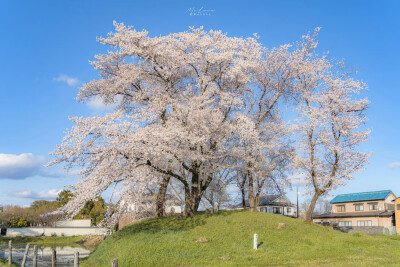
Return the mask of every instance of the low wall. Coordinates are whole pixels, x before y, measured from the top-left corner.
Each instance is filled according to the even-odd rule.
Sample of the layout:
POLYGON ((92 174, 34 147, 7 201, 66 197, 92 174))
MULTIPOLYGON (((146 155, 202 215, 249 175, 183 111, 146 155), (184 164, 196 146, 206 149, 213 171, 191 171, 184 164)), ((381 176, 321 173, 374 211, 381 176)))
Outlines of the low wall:
POLYGON ((367 235, 392 235, 396 234, 396 230, 394 226, 389 228, 381 226, 373 226, 359 227, 353 226, 355 227, 340 227, 336 226, 332 229, 338 230, 342 232, 349 233, 361 232, 367 235))
POLYGON ((91 227, 91 219, 74 219, 74 220, 56 221, 55 227, 91 227))
POLYGON ((74 228, 68 227, 55 227, 57 228, 51 227, 40 228, 32 227, 28 227, 26 228, 7 228, 6 232, 6 236, 12 237, 21 236, 68 236, 91 235, 105 235, 107 231, 107 228, 89 227, 74 228))

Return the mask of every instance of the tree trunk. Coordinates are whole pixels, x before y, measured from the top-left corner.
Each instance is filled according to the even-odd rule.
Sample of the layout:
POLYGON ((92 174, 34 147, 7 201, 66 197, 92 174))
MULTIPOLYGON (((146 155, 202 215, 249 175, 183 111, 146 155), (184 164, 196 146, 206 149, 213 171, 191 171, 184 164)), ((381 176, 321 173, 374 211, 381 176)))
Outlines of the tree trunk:
POLYGON ((242 205, 243 209, 246 209, 246 202, 245 189, 247 177, 247 175, 243 175, 243 179, 239 185, 240 185, 240 189, 242 197, 242 205))
POLYGON ((201 200, 201 196, 197 193, 195 194, 191 194, 188 199, 185 200, 185 204, 184 215, 186 217, 192 216, 196 214, 201 200))
POLYGON ((164 217, 165 215, 165 198, 167 190, 168 185, 170 180, 170 176, 165 175, 162 179, 158 192, 156 200, 156 213, 157 217, 164 217))
MULTIPOLYGON (((192 216, 196 214, 200 204, 202 198, 204 193, 207 189, 211 182, 212 182, 213 176, 212 174, 207 174, 209 175, 203 177, 198 171, 191 171, 191 183, 183 182, 184 186, 185 196, 185 207, 183 213, 184 217, 192 216), (205 177, 207 179, 201 179, 205 177)), ((198 169, 200 166, 194 165, 191 169, 198 169)))
POLYGON ((254 184, 252 172, 250 169, 251 168, 251 164, 249 162, 248 167, 248 179, 249 186, 248 199, 250 208, 250 212, 254 212, 257 211, 255 204, 254 191, 254 184))
POLYGON ((242 206, 244 210, 246 208, 245 199, 245 190, 244 185, 241 189, 242 199, 242 206))
POLYGON ((199 207, 200 201, 201 201, 204 190, 198 190, 198 188, 192 186, 191 191, 187 193, 185 189, 185 203, 184 216, 187 217, 192 216, 196 214, 199 207))
POLYGON ((306 222, 307 222, 311 223, 312 221, 312 217, 316 204, 316 203, 318 199, 321 194, 319 194, 316 192, 315 192, 310 204, 309 208, 306 214, 306 222))
POLYGON ((203 194, 206 190, 211 181, 211 179, 207 179, 207 180, 203 186, 201 182, 200 181, 200 175, 195 173, 192 173, 192 180, 191 187, 190 189, 188 185, 186 186, 185 184, 185 204, 184 215, 185 217, 192 216, 196 214, 199 207, 200 202, 202 198, 203 194))

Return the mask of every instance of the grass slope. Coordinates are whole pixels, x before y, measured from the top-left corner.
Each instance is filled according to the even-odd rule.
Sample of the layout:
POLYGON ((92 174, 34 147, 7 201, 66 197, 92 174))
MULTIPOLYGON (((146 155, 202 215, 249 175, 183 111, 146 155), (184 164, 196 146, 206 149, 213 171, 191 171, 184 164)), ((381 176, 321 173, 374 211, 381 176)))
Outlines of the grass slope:
POLYGON ((119 266, 283 266, 400 266, 400 239, 396 236, 367 236, 358 233, 352 235, 339 232, 323 226, 306 224, 298 220, 277 215, 262 213, 251 213, 247 211, 223 212, 217 215, 200 214, 190 218, 171 217, 159 219, 154 219, 133 224, 114 234, 101 243, 99 247, 87 259, 83 261, 81 266, 110 266, 111 260, 116 257, 119 261, 119 266), (254 232, 258 234, 259 246, 257 251, 252 249, 254 232), (278 229, 278 223, 286 223, 286 227, 278 229), (207 242, 195 242, 201 240, 206 241, 207 242))

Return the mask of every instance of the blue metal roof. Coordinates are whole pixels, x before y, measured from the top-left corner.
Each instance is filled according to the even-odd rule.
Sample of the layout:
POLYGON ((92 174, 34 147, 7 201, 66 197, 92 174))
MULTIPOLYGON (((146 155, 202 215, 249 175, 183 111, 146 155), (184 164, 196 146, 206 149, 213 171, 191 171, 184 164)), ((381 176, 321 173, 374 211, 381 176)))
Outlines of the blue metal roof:
POLYGON ((386 198, 393 191, 389 190, 381 190, 383 191, 364 192, 360 193, 342 194, 338 195, 331 200, 330 202, 331 204, 336 203, 350 202, 359 201, 380 200, 382 200, 386 198))

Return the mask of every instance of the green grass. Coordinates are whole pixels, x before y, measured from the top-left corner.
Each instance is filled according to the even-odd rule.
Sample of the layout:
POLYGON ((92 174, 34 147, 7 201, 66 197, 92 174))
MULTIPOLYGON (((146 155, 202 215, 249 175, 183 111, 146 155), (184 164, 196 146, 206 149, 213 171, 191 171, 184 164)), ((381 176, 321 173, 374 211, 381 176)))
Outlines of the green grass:
POLYGON ((307 224, 299 220, 266 213, 251 213, 247 211, 223 212, 217 215, 200 214, 190 218, 171 217, 159 219, 154 219, 133 224, 107 238, 87 259, 83 261, 81 266, 110 266, 111 260, 116 257, 119 261, 119 266, 355 266, 400 266, 400 238, 396 236, 368 236, 361 234, 346 234, 318 225, 307 224), (259 247, 257 251, 252 250, 254 233, 258 233, 259 247), (278 223, 286 223, 286 227, 278 229, 278 223), (207 242, 195 242, 200 238, 207 238, 207 242))
POLYGON ((71 246, 75 246, 73 245, 79 246, 78 242, 79 243, 87 237, 81 236, 73 236, 71 237, 7 237, 9 238, 1 237, 0 240, 0 245, 8 244, 9 240, 12 240, 13 245, 14 244, 26 244, 28 243, 32 245, 52 246, 62 246, 66 245, 71 246))
MULTIPOLYGON (((3 267, 9 266, 8 264, 8 260, 7 260, 0 258, 0 267, 1 267, 5 266, 3 267)), ((11 267, 12 266, 13 267, 17 267, 20 266, 15 263, 12 263, 11 267)))

